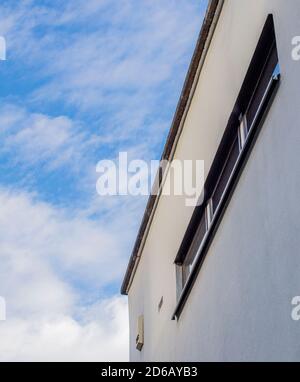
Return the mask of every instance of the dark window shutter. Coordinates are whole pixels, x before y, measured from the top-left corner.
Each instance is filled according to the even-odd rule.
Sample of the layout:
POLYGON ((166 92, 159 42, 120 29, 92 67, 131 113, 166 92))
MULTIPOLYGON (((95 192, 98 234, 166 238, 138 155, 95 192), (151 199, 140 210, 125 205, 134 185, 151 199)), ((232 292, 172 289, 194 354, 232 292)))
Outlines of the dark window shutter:
POLYGON ((226 159, 221 175, 219 179, 215 190, 212 197, 213 205, 213 209, 214 213, 215 211, 218 206, 230 177, 237 160, 239 155, 239 147, 238 136, 236 135, 234 142, 231 148, 228 156, 226 159))

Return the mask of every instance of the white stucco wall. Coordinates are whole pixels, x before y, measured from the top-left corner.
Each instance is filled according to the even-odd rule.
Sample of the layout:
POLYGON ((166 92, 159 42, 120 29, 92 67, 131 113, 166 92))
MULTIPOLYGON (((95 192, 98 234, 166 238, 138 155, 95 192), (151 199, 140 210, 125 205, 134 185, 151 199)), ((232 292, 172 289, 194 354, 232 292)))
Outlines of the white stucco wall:
POLYGON ((208 171, 241 86, 268 13, 273 13, 274 17, 282 79, 280 87, 267 118, 241 177, 179 320, 170 321, 176 304, 176 284, 174 260, 193 210, 185 206, 183 198, 162 197, 159 202, 137 271, 129 292, 130 328, 130 360, 161 361, 211 361, 300 360, 300 323, 291 319, 291 298, 300 294, 300 207, 298 200, 300 185, 299 161, 300 129, 300 63, 291 59, 291 37, 300 34, 300 3, 296 0, 225 0, 225 2, 175 155, 175 159, 204 159, 208 171), (145 327, 145 344, 141 353, 135 349, 137 316, 144 313, 145 327), (158 304, 162 296, 164 300, 162 308, 158 313, 158 304))

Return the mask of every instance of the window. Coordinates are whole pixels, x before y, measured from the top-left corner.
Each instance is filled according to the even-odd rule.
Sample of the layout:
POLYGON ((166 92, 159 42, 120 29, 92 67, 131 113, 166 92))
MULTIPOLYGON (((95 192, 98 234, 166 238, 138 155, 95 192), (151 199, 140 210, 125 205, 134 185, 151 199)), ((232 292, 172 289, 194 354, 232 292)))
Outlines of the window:
POLYGON ((273 17, 269 15, 243 84, 214 160, 206 181, 205 187, 206 193, 203 204, 195 210, 176 258, 177 270, 177 283, 178 305, 173 317, 177 317, 180 313, 188 292, 192 285, 196 273, 201 265, 214 234, 223 215, 241 171, 264 119, 280 79, 280 71, 275 36, 273 17))
POLYGON ((220 176, 217 182, 216 187, 214 191, 212 196, 213 206, 213 212, 215 212, 218 207, 223 195, 227 185, 239 156, 240 151, 238 134, 236 134, 234 141, 229 149, 229 151, 226 160, 225 158, 224 166, 220 173, 220 176))
MULTIPOLYGON (((180 279, 181 288, 184 286, 187 280, 194 265, 197 253, 201 249, 201 245, 209 228, 211 221, 212 217, 211 202, 206 205, 205 211, 203 213, 195 235, 183 263, 181 267, 181 274, 180 279)), ((179 292, 180 294, 180 289, 179 292)))

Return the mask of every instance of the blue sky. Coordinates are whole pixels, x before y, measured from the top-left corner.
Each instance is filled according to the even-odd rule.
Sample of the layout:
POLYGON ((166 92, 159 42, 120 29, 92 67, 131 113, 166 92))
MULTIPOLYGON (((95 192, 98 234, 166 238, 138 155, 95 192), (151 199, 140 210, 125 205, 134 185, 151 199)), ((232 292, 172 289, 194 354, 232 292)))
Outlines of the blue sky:
POLYGON ((102 198, 96 194, 96 163, 103 159, 115 159, 120 151, 126 151, 132 159, 159 159, 175 109, 206 7, 206 0, 131 0, 13 1, 1 1, 0 10, 0 35, 7 39, 7 61, 0 61, 0 202, 3 207, 0 211, 0 294, 7 300, 7 320, 0 323, 0 360, 77 360, 127 360, 128 337, 126 300, 118 295, 121 281, 142 215, 146 200, 141 198, 119 197, 102 198))

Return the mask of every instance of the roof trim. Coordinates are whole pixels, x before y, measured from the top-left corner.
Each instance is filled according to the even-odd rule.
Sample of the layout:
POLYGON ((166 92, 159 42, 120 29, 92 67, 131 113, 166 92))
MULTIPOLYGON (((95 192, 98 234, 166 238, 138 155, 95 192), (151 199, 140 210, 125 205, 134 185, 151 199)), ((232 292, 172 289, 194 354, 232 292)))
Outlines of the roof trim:
MULTIPOLYGON (((180 97, 171 126, 162 155, 162 160, 171 160, 173 156, 179 136, 181 132, 181 126, 192 95, 194 90, 195 81, 197 81, 199 74, 199 67, 201 63, 205 59, 207 50, 207 42, 212 35, 220 13, 224 0, 210 0, 192 58, 186 77, 180 97)), ((148 201, 133 249, 121 288, 121 294, 127 295, 139 261, 141 250, 145 241, 146 234, 151 222, 160 194, 155 195, 151 194, 148 201)))

